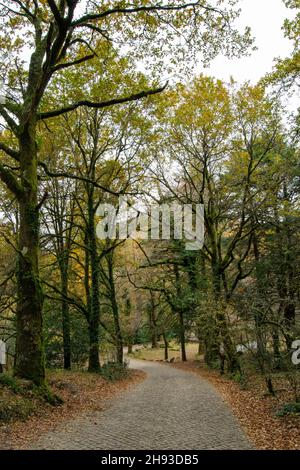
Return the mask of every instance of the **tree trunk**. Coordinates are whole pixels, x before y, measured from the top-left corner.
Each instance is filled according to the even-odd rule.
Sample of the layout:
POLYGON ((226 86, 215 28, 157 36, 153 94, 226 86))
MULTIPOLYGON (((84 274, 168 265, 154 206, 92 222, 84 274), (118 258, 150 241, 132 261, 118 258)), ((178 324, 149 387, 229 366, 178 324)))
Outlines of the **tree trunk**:
POLYGON ((270 376, 266 376, 265 379, 266 384, 268 392, 271 396, 275 396, 275 391, 274 389, 272 380, 270 376))
POLYGON ((164 359, 167 360, 168 360, 168 348, 169 346, 166 334, 164 332, 163 334, 164 346, 164 359))
POLYGON ((279 370, 280 370, 281 364, 280 342, 280 338, 278 329, 279 328, 275 327, 272 332, 273 353, 274 354, 275 368, 279 370))
MULTIPOLYGON (((177 313, 179 317, 179 338, 181 346, 181 360, 185 363, 187 359, 186 355, 185 340, 185 332, 184 315, 183 310, 179 308, 180 309, 173 308, 175 314, 177 313)), ((181 291, 180 276, 178 267, 175 263, 174 266, 174 272, 176 280, 176 284, 177 298, 181 300, 181 291)))
POLYGON ((180 329, 180 335, 181 353, 181 358, 183 362, 186 362, 187 360, 185 342, 185 333, 184 316, 182 311, 179 311, 178 313, 179 317, 180 329))
POLYGON ((228 326, 226 318, 223 312, 218 314, 218 320, 221 336, 223 341, 224 349, 224 353, 223 357, 221 356, 220 370, 224 372, 224 358, 227 362, 228 368, 229 373, 233 373, 241 370, 239 361, 237 355, 236 349, 232 340, 228 326))
POLYGON ((113 314, 115 331, 116 339, 117 362, 121 364, 123 363, 123 341, 120 322, 119 313, 118 303, 117 303, 115 287, 113 275, 113 259, 111 254, 111 257, 108 261, 109 271, 109 275, 111 294, 111 301, 113 314))
POLYGON ((294 336, 295 334, 294 329, 295 331, 295 325, 296 313, 295 304, 291 302, 288 301, 284 308, 284 323, 286 330, 285 338, 286 342, 287 349, 289 352, 292 348, 292 344, 295 338, 294 336))
POLYGON ((149 315, 149 321, 151 333, 151 345, 152 349, 156 349, 158 346, 157 329, 155 311, 155 300, 154 295, 152 290, 150 290, 150 294, 149 315))
MULTIPOLYGON (((70 323, 69 304, 63 296, 61 306, 62 312, 63 342, 64 364, 64 370, 71 370, 71 340, 70 323)), ((61 268, 61 288, 62 292, 66 297, 68 294, 68 264, 66 259, 63 258, 61 268)))
POLYGON ((17 288, 18 296, 16 320, 17 335, 16 340, 16 353, 15 374, 19 377, 31 380, 38 385, 43 385, 45 380, 45 372, 43 346, 42 324, 43 294, 39 276, 38 256, 39 252, 39 221, 37 167, 37 151, 35 141, 35 122, 26 127, 20 139, 20 158, 21 182, 25 192, 19 202, 20 219, 18 243, 19 247, 17 278, 17 288))
POLYGON ((227 319, 223 309, 221 298, 222 272, 218 261, 213 261, 212 264, 213 282, 215 299, 217 311, 216 320, 217 318, 217 329, 224 348, 224 354, 226 355, 220 358, 220 343, 218 354, 220 359, 220 369, 221 373, 224 372, 224 358, 226 359, 228 367, 229 372, 233 373, 238 370, 241 370, 235 346, 232 340, 227 319))
POLYGON ((89 337, 90 341, 89 348, 89 371, 97 371, 100 369, 99 350, 99 323, 100 315, 99 292, 99 286, 98 267, 97 258, 95 254, 91 252, 91 275, 92 279, 91 294, 91 313, 89 321, 89 328, 90 332, 89 337))
POLYGON ((89 338, 90 342, 89 349, 89 371, 97 371, 100 369, 99 350, 99 332, 100 310, 100 305, 99 298, 100 294, 99 287, 99 263, 97 251, 97 245, 95 223, 95 213, 93 205, 93 189, 91 189, 88 202, 88 244, 90 252, 91 282, 91 307, 89 323, 89 338))

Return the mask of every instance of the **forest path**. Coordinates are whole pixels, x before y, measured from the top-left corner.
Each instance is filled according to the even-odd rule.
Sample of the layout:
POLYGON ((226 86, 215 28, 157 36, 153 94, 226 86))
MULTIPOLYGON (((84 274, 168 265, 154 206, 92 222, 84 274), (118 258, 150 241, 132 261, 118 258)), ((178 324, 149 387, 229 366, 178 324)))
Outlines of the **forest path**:
POLYGON ((31 448, 40 449, 134 450, 167 450, 234 449, 251 449, 250 444, 230 410, 215 389, 206 381, 200 377, 191 373, 156 362, 130 360, 130 367, 142 370, 147 374, 145 380, 107 403, 107 408, 103 411, 83 415, 68 422, 43 436, 31 448))

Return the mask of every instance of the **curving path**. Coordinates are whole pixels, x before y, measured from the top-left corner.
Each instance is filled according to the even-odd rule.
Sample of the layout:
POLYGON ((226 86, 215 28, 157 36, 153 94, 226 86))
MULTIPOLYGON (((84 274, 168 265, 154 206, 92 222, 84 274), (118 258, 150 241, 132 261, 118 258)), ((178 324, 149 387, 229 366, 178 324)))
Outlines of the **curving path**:
POLYGON ((34 445, 33 449, 53 449, 122 450, 169 450, 236 449, 250 449, 251 446, 233 415, 220 396, 208 382, 191 373, 159 363, 131 360, 129 366, 145 371, 148 375, 143 382, 125 392, 109 402, 106 410, 82 416, 75 419, 45 435, 34 445))

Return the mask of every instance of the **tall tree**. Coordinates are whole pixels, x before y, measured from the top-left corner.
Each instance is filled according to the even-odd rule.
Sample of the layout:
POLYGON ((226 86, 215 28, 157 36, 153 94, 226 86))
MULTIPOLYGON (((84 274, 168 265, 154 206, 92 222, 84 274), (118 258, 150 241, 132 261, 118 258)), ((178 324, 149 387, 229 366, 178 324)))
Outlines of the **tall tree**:
POLYGON ((153 45, 165 35, 164 47, 174 39, 173 28, 187 32, 189 41, 195 40, 195 45, 213 54, 226 45, 228 53, 240 52, 249 42, 249 30, 243 38, 232 27, 232 20, 237 16, 236 12, 198 1, 178 3, 168 2, 163 4, 150 0, 133 5, 127 1, 116 4, 108 1, 97 6, 91 1, 84 3, 78 0, 42 1, 2 0, 1 5, 1 76, 5 76, 7 89, 5 103, 0 104, 0 113, 12 135, 12 146, 1 141, 0 149, 19 165, 17 173, 0 164, 0 178, 18 199, 20 214, 18 278, 17 334, 15 372, 18 376, 33 380, 37 384, 43 384, 45 379, 42 333, 43 294, 39 277, 39 212, 37 167, 38 163, 38 127, 40 122, 69 112, 81 106, 100 108, 138 99, 160 92, 162 88, 155 87, 135 93, 126 92, 123 96, 108 97, 105 101, 90 100, 85 94, 81 99, 54 109, 46 108, 43 100, 50 82, 54 75, 70 67, 76 67, 96 58, 95 47, 99 41, 109 42, 117 37, 123 45, 135 39, 140 40, 143 35, 150 37, 153 45), (18 36, 22 29, 27 39, 20 40, 18 36), (19 59, 23 54, 30 58, 29 62, 19 59))

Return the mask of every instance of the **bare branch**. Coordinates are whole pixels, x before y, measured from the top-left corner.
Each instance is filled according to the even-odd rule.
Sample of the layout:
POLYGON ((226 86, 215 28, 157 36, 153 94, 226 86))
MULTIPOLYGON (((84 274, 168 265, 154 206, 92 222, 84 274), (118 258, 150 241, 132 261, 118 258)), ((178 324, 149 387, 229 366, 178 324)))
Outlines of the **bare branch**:
POLYGON ((17 124, 12 117, 8 113, 3 105, 0 105, 0 114, 4 119, 8 125, 15 134, 17 134, 18 127, 17 124))
POLYGON ((5 183, 9 190, 11 190, 15 195, 19 200, 22 196, 24 192, 22 187, 12 172, 6 168, 1 164, 0 165, 0 179, 5 183))
POLYGON ((0 142, 0 150, 4 151, 7 155, 13 158, 14 160, 19 161, 19 152, 15 150, 12 149, 6 145, 4 143, 0 142))
POLYGON ((47 0, 47 2, 55 19, 55 20, 60 27, 62 23, 63 22, 63 18, 62 18, 57 6, 54 0, 47 0))
POLYGON ((201 4, 198 0, 194 2, 190 2, 178 4, 163 5, 159 4, 150 6, 141 6, 125 8, 117 8, 109 9, 97 14, 88 14, 83 16, 77 20, 75 20, 71 25, 75 27, 80 26, 84 23, 104 18, 112 15, 121 14, 128 15, 136 13, 146 12, 169 11, 178 11, 183 10, 190 7, 193 8, 198 7, 203 9, 207 11, 211 11, 222 15, 222 11, 216 8, 206 5, 201 4))
POLYGON ((52 70, 54 72, 76 65, 78 65, 91 59, 95 57, 95 54, 90 54, 78 59, 71 62, 60 64, 56 65, 52 70))
POLYGON ((75 175, 65 172, 52 172, 50 171, 45 163, 39 161, 38 164, 40 166, 44 169, 45 173, 50 177, 61 178, 68 178, 89 183, 98 188, 115 196, 119 196, 122 192, 115 192, 101 185, 94 181, 84 177, 75 175))
POLYGON ((108 107, 115 105, 139 100, 149 96, 157 94, 162 92, 167 88, 168 82, 164 86, 156 89, 153 89, 124 97, 117 98, 105 101, 99 102, 94 102, 87 100, 83 100, 62 108, 55 110, 44 112, 38 114, 38 119, 41 120, 56 117, 67 113, 77 109, 78 108, 84 106, 97 109, 108 107))

